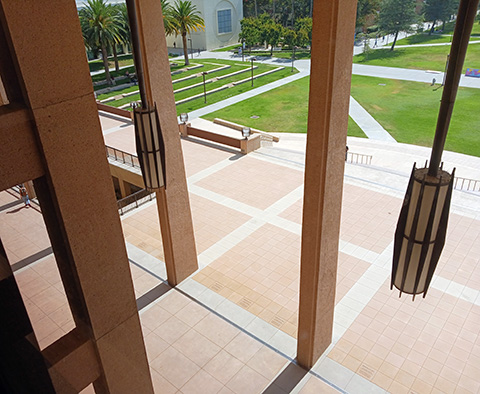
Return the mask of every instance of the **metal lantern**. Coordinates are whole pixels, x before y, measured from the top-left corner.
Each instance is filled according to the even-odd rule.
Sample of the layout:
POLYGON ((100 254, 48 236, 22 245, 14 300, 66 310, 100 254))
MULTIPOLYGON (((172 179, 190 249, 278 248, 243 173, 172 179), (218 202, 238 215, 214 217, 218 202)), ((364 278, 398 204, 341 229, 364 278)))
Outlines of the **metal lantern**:
POLYGON ((391 289, 395 286, 400 292, 400 296, 403 292, 414 295, 421 293, 425 296, 445 242, 446 231, 453 185, 454 171, 452 175, 441 169, 436 176, 430 176, 427 168, 416 169, 414 165, 397 226, 395 237, 395 241, 391 282, 391 289))
POLYGON ((146 108, 136 107, 133 109, 134 113, 135 131, 137 153, 141 168, 144 182, 147 189, 153 191, 158 190, 165 186, 165 150, 159 121, 156 106, 146 108))
POLYGON ((180 116, 180 120, 182 123, 186 123, 187 122, 189 118, 187 113, 181 113, 180 116))
POLYGON ((243 127, 242 130, 242 134, 245 139, 248 139, 249 135, 250 137, 251 131, 250 127, 243 127))
POLYGON ((391 284, 391 290, 394 286, 400 290, 400 296, 403 292, 414 295, 421 294, 425 297, 427 291, 444 245, 453 186, 454 170, 451 175, 443 170, 440 164, 450 122, 467 49, 470 35, 477 12, 479 0, 461 0, 459 5, 444 86, 429 166, 428 168, 416 169, 414 165, 397 226, 395 237, 391 284))

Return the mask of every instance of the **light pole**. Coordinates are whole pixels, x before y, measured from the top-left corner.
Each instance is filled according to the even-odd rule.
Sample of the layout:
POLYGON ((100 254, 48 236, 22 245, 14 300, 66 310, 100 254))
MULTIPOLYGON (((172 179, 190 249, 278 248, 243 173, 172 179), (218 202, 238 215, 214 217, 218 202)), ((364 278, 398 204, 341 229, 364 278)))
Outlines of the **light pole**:
POLYGON ((207 103, 206 85, 205 77, 207 74, 207 72, 202 72, 203 79, 204 95, 204 103, 207 103))
POLYGON ((293 46, 292 59, 292 67, 291 71, 292 73, 294 72, 294 68, 295 52, 296 46, 293 46))
POLYGON ((253 62, 256 61, 256 58, 252 57, 254 58, 251 58, 251 87, 253 87, 254 86, 253 77, 254 76, 253 71, 253 62))

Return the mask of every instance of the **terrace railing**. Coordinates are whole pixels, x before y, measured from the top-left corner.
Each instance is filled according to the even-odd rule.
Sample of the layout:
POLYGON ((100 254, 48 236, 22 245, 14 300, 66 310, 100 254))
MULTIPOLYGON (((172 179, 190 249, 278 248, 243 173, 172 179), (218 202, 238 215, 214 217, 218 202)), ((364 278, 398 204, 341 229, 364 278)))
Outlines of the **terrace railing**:
POLYGON ((361 164, 370 165, 372 160, 372 156, 371 155, 359 154, 360 153, 347 152, 346 161, 347 162, 354 164, 361 164))
POLYGON ((477 180, 459 177, 455 176, 454 183, 454 189, 459 190, 471 191, 476 192, 480 192, 480 180, 477 180))
POLYGON ((145 189, 141 189, 141 190, 134 193, 122 199, 117 201, 117 207, 120 215, 121 215, 134 209, 145 203, 153 200, 156 196, 156 194, 149 191, 145 189))
POLYGON ((122 163, 129 165, 133 167, 140 168, 140 164, 137 156, 131 154, 117 149, 109 146, 105 146, 106 150, 106 154, 108 158, 111 158, 122 163))

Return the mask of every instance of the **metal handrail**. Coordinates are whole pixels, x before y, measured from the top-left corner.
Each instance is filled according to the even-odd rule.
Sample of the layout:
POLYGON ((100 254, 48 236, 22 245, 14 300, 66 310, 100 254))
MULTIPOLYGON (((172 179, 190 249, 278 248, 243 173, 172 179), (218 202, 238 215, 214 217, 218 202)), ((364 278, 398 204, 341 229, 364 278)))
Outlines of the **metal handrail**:
POLYGON ((480 180, 477 180, 459 177, 456 176, 454 180, 454 189, 461 190, 480 192, 480 180))
POLYGON ((117 201, 117 206, 120 216, 127 212, 133 209, 137 208, 141 205, 145 203, 153 200, 156 196, 156 194, 145 189, 141 189, 141 190, 134 193, 124 198, 117 201))
POLYGON ((115 160, 129 165, 133 167, 140 168, 140 164, 137 156, 131 154, 120 150, 109 146, 105 146, 106 150, 106 154, 108 158, 111 158, 115 160))
POLYGON ((351 163, 354 164, 363 164, 370 165, 372 160, 373 156, 350 152, 347 152, 346 161, 351 163))

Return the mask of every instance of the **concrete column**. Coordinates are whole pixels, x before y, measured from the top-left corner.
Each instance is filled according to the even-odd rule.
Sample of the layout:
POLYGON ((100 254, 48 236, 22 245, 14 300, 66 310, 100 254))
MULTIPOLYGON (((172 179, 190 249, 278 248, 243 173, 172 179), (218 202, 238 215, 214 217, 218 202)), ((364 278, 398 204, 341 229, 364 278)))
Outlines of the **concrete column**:
POLYGON ((175 286, 198 269, 197 258, 193 227, 180 138, 168 59, 168 53, 163 26, 163 20, 160 1, 156 0, 144 0, 136 2, 141 45, 143 54, 146 89, 146 94, 151 103, 156 103, 165 144, 166 158, 166 190, 157 194, 159 215, 169 284, 175 286))
POLYGON ((106 159, 103 139, 76 8, 74 1, 24 0, 19 4, 17 0, 0 0, 0 23, 8 27, 12 50, 15 57, 15 70, 24 88, 25 105, 28 107, 45 168, 46 176, 36 180, 35 185, 44 214, 58 265, 77 327, 85 329, 93 345, 101 367, 101 376, 95 383, 96 393, 140 392, 153 394, 153 389, 141 329, 125 246, 108 164, 106 159), (52 23, 53 16, 60 23, 52 23))
POLYGON ((340 222, 344 167, 344 159, 348 119, 348 113, 356 6, 356 0, 316 1, 313 16, 313 36, 306 157, 304 203, 302 233, 300 295, 297 359, 300 364, 308 368, 312 367, 331 342, 333 325, 340 222))

